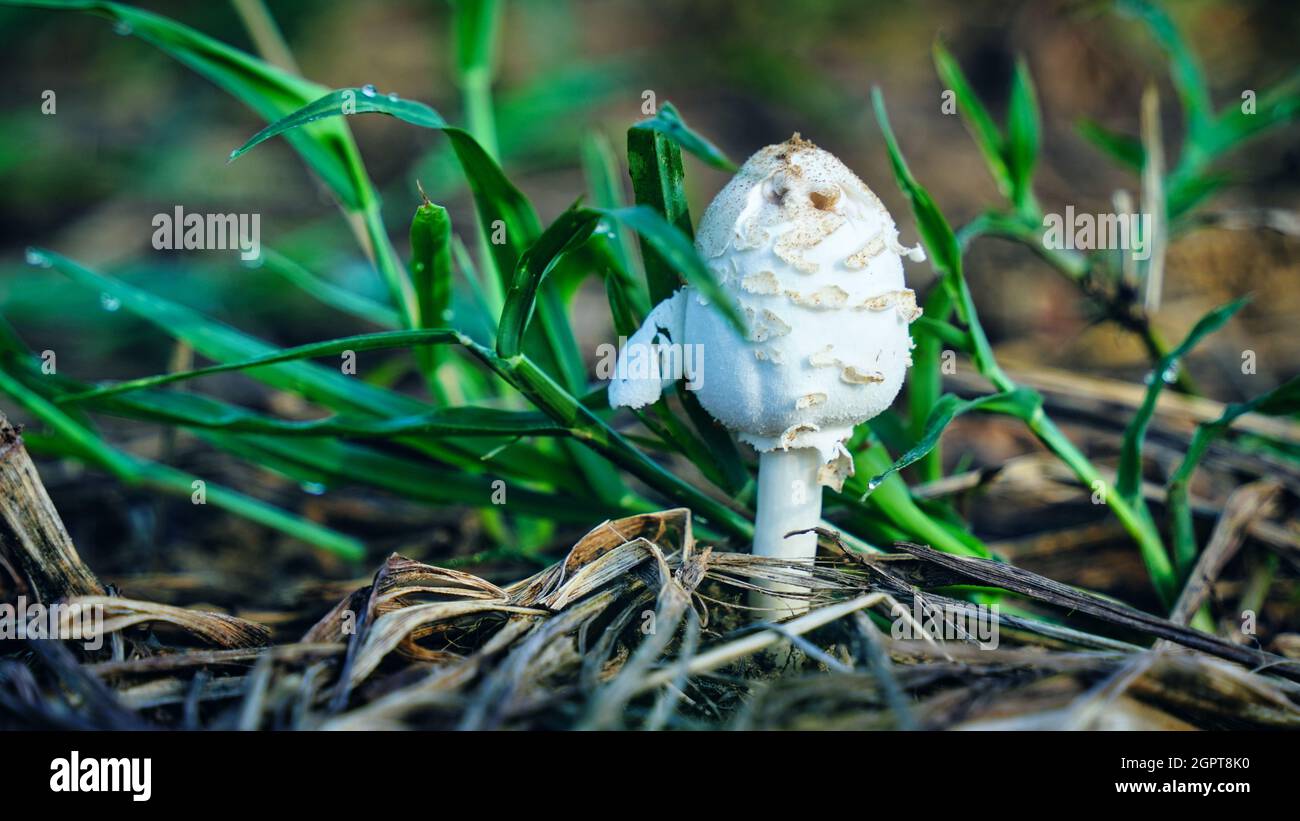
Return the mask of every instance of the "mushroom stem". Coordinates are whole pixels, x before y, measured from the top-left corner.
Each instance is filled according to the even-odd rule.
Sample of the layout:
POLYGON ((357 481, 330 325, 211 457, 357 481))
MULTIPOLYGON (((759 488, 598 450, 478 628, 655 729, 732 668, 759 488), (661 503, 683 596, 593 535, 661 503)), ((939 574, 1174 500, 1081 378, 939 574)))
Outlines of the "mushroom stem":
MULTIPOLYGON (((822 495, 818 475, 823 460, 815 448, 793 448, 788 450, 777 449, 760 453, 757 499, 757 511, 753 552, 757 556, 804 560, 811 566, 817 547, 817 533, 809 532, 787 537, 788 532, 813 528, 820 524, 822 495)), ((806 599, 781 597, 755 592, 750 595, 750 605, 772 611, 764 615, 774 620, 788 618, 808 611, 806 599)), ((773 592, 793 592, 806 593, 808 589, 795 585, 771 583, 764 585, 773 592)))

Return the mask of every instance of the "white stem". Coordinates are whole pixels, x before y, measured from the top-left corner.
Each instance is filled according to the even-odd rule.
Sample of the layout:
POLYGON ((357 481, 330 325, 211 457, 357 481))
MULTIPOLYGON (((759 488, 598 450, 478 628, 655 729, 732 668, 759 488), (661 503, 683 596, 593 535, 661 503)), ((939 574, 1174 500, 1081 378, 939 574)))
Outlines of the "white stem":
MULTIPOLYGON (((817 476, 822 463, 820 453, 811 447, 760 453, 757 499, 757 512, 753 553, 759 556, 804 560, 811 566, 817 547, 817 535, 812 532, 786 537, 787 532, 818 527, 821 517, 821 489, 817 476)), ((782 619, 805 612, 809 608, 805 600, 771 596, 754 592, 750 598, 750 605, 772 610, 762 615, 769 619, 782 619)), ((766 586, 774 592, 806 592, 807 588, 773 583, 766 586)))

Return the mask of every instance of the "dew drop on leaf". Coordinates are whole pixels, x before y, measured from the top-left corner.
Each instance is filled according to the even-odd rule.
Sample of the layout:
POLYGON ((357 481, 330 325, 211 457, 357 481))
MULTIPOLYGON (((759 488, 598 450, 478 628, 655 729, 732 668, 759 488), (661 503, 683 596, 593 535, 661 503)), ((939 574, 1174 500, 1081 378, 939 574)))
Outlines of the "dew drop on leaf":
POLYGON ((52 267, 52 262, 47 255, 33 248, 28 248, 26 252, 25 259, 28 265, 45 268, 52 267))
POLYGON ((106 311, 111 312, 115 312, 120 309, 121 304, 120 300, 114 296, 108 293, 101 293, 100 298, 101 307, 106 311))
POLYGON ((362 87, 361 91, 364 96, 369 97, 375 97, 377 93, 374 84, 367 84, 362 87))
POLYGON ((302 482, 300 486, 305 493, 315 496, 321 496, 326 492, 327 488, 324 484, 316 482, 302 482))

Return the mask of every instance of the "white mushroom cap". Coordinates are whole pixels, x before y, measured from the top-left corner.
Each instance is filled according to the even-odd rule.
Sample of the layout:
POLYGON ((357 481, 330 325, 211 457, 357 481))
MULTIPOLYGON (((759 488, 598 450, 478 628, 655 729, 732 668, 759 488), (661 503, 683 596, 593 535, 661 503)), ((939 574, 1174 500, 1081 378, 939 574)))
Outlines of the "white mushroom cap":
MULTIPOLYGON (((924 260, 920 247, 909 250, 900 246, 895 223, 877 196, 837 158, 796 135, 787 142, 766 147, 753 155, 707 208, 695 239, 698 251, 740 307, 750 332, 743 337, 699 294, 687 288, 657 307, 631 342, 660 338, 702 346, 702 374, 689 374, 703 408, 761 452, 781 448, 816 448, 830 468, 822 473, 824 483, 838 486, 853 467, 843 444, 856 425, 884 411, 900 392, 912 345, 907 325, 920 314, 913 292, 905 287, 901 255, 924 260)), ((633 387, 615 381, 610 388, 611 404, 638 406, 658 397, 661 382, 633 387)))

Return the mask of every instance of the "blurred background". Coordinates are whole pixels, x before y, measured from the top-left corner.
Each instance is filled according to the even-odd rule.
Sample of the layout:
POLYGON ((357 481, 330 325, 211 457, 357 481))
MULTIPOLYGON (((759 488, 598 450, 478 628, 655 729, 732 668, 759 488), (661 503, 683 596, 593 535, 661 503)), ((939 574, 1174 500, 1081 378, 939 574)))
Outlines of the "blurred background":
MULTIPOLYGON (((908 209, 893 181, 868 96, 879 85, 913 171, 956 225, 1001 201, 980 154, 956 115, 945 114, 930 49, 937 38, 947 44, 996 118, 1002 120, 1015 59, 1023 54, 1036 82, 1044 125, 1036 193, 1045 210, 1109 211, 1117 189, 1136 194, 1139 182, 1081 137, 1076 126, 1086 117, 1118 132, 1136 136, 1143 87, 1157 85, 1166 147, 1179 145, 1182 119, 1164 57, 1145 29, 1095 3, 958 0, 925 2, 508 0, 497 54, 496 123, 503 166, 548 221, 586 190, 580 159, 585 134, 605 133, 621 159, 627 126, 642 118, 643 93, 674 103, 687 121, 737 160, 796 131, 840 156, 889 205, 908 244, 917 240, 908 209)), ((22 264, 26 245, 46 246, 285 346, 375 329, 309 299, 283 279, 225 256, 152 250, 150 218, 181 204, 187 211, 260 213, 262 242, 348 289, 384 300, 384 287, 355 244, 342 215, 287 145, 277 140, 231 165, 227 155, 265 124, 252 112, 152 47, 89 15, 0 7, 0 177, 0 309, 34 350, 58 349, 60 370, 84 380, 141 376, 167 369, 174 346, 156 330, 51 273, 22 264), (56 92, 56 114, 41 113, 45 90, 56 92)), ((1234 322, 1200 349, 1190 365, 1207 394, 1227 402, 1251 397, 1297 371, 1300 355, 1294 336, 1300 304, 1300 239, 1281 231, 1208 226, 1172 244, 1158 327, 1175 340, 1207 309, 1249 292, 1257 297, 1234 322), (1243 348, 1257 351, 1258 376, 1246 380, 1239 365, 1243 348)), ((330 87, 369 85, 428 103, 454 123, 464 122, 451 51, 450 10, 444 2, 268 0, 303 76, 330 87)), ((985 238, 972 247, 966 266, 983 319, 1004 365, 1047 367, 1140 381, 1150 365, 1135 337, 1099 320, 1075 287, 1021 246, 985 238)), ((1169 12, 1201 59, 1217 109, 1277 82, 1295 69, 1300 17, 1295 2, 1189 2, 1168 3, 1169 12)), ((419 200, 416 181, 463 226, 473 225, 472 206, 443 136, 384 117, 357 117, 350 121, 401 255, 407 255, 406 227, 419 200)), ((91 564, 154 568, 186 561, 184 551, 159 556, 160 502, 128 496, 103 476, 88 482, 69 464, 49 467, 51 490, 91 564)), ((1210 200, 1208 210, 1300 209, 1300 150, 1294 129, 1279 129, 1225 160, 1232 183, 1210 200)), ((414 554, 472 551, 479 542, 471 521, 455 516, 430 529, 430 512, 394 502, 381 513, 396 542, 414 554)), ((141 2, 140 6, 170 16, 241 49, 258 50, 232 3, 141 2)), ((584 352, 613 339, 603 289, 595 281, 572 308, 584 352)), ((696 220, 726 176, 687 156, 687 181, 696 220)), ((122 422, 119 439, 155 455, 177 446, 155 428, 122 422)), ((186 531, 186 543, 268 538, 256 527, 235 521, 216 534, 186 531)), ((994 462, 1019 444, 974 436, 967 448, 994 462)), ((233 376, 222 392, 237 403, 252 381, 233 376)), ((929 266, 912 265, 912 288, 929 287, 929 266)), ((225 457, 197 448, 180 457, 200 464, 225 457)), ((196 551, 195 566, 231 561, 196 551)), ((290 560, 329 563, 297 550, 290 560)))

